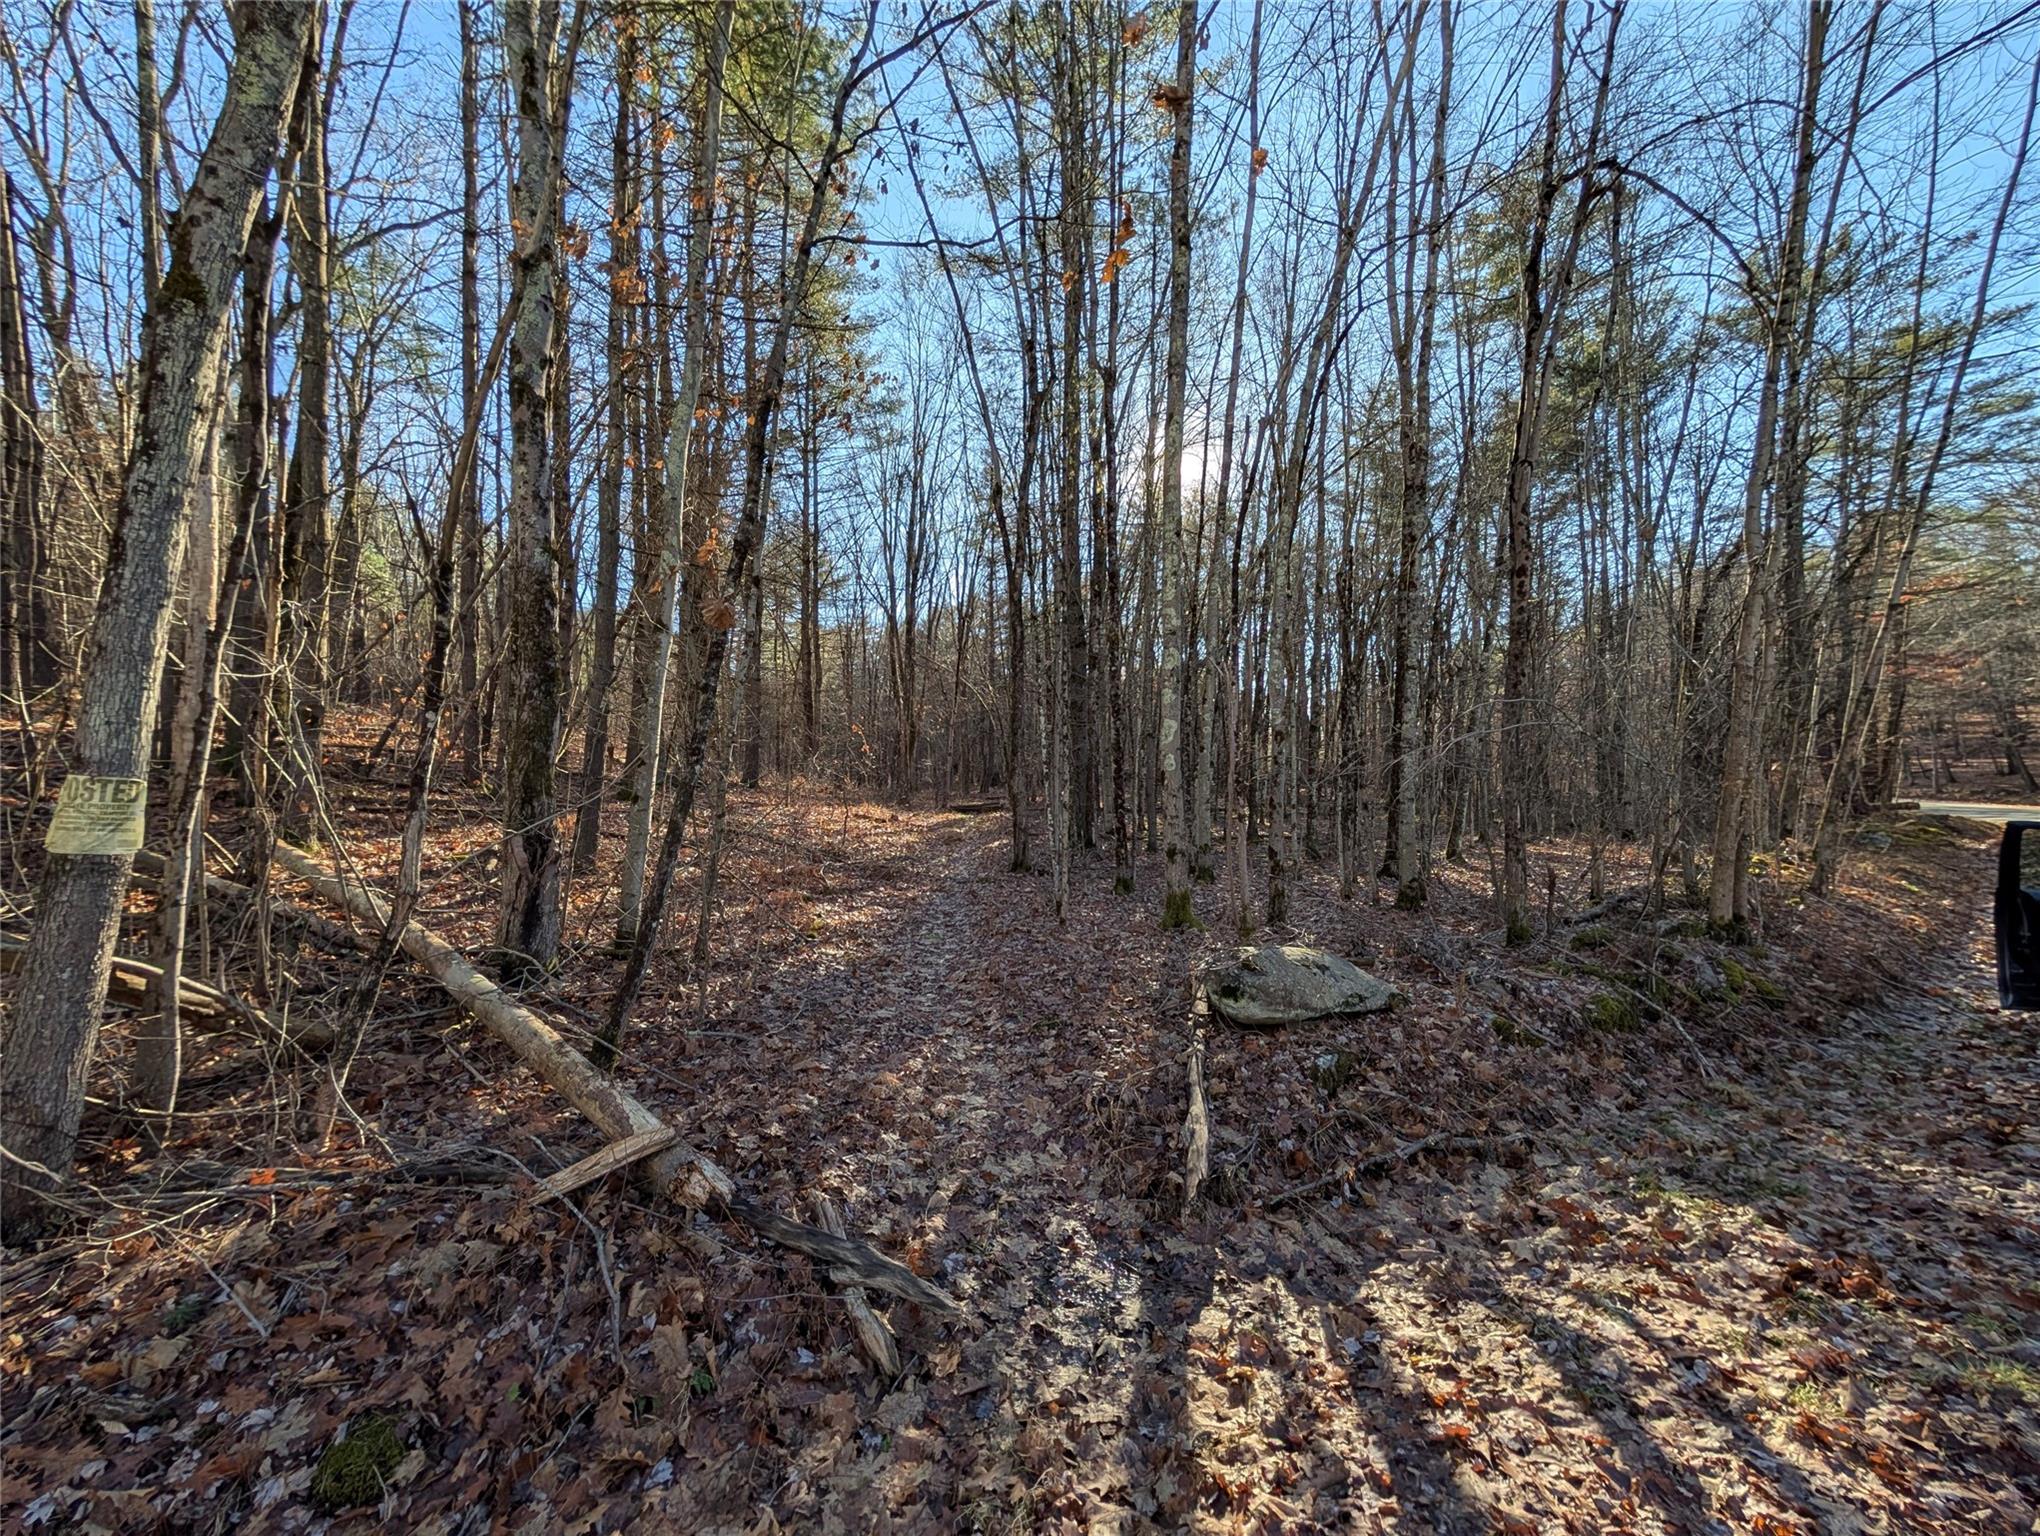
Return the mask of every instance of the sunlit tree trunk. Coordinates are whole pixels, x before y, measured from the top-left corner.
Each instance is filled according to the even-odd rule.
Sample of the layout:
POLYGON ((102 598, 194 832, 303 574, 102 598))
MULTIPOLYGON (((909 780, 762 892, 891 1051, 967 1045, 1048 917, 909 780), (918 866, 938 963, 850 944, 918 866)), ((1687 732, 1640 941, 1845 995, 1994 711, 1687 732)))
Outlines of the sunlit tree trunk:
POLYGON ((0 518, 4 518, 0 540, 0 695, 10 702, 51 685, 61 672, 50 602, 51 569, 48 525, 44 508, 44 457, 35 363, 29 344, 26 293, 14 232, 14 192, 6 170, 0 168, 0 414, 0 518))
MULTIPOLYGON (((1440 9, 1440 67, 1428 175, 1421 193, 1412 188, 1407 246, 1398 254, 1394 234, 1395 191, 1390 193, 1390 260, 1401 268, 1400 299, 1392 284, 1388 306, 1399 395, 1400 496, 1394 609, 1392 727, 1389 761, 1389 867, 1398 885, 1396 904, 1405 909, 1421 908, 1426 898, 1419 829, 1422 684, 1416 655, 1421 551, 1430 534, 1432 361, 1438 291, 1438 267, 1444 220, 1446 134, 1452 70, 1454 6, 1448 2, 1440 9), (1424 271, 1420 293, 1414 280, 1421 224, 1424 271)), ((1405 105, 1409 160, 1415 165, 1414 113, 1405 105)))
POLYGON ((1596 186, 1592 169, 1604 122, 1621 7, 1608 12, 1604 57, 1584 158, 1586 165, 1574 212, 1548 279, 1545 269, 1555 207, 1563 184, 1559 161, 1567 76, 1566 4, 1554 8, 1551 60, 1537 194, 1521 272, 1521 351, 1515 421, 1505 507, 1508 614, 1497 752, 1500 764, 1503 831, 1503 922, 1508 943, 1524 943, 1531 937, 1526 823, 1537 758, 1530 748, 1532 675, 1539 628, 1533 589, 1532 500, 1553 370, 1553 356, 1596 186))
MULTIPOLYGON (((752 388, 743 441, 744 478, 738 516, 723 577, 724 593, 742 589, 764 525, 768 459, 776 411, 785 386, 793 328, 804 302, 822 221, 845 148, 847 119, 853 97, 864 82, 923 39, 916 33, 885 55, 870 57, 878 0, 871 0, 862 34, 834 98, 827 131, 763 368, 752 388)), ((646 884, 642 919, 596 1046, 602 1062, 611 1061, 636 1002, 664 912, 680 850, 684 842, 715 717, 731 626, 711 624, 705 661, 697 687, 690 735, 675 760, 673 795, 657 859, 646 884)), ((726 1, 717 28, 724 37, 730 7, 726 1)), ((716 56, 710 84, 719 84, 720 56, 716 56)), ((667 468, 671 487, 674 455, 670 447, 667 468)), ((676 426, 684 418, 676 405, 676 426)))
MULTIPOLYGON (((480 0, 457 0, 460 46, 460 120, 463 186, 459 302, 461 406, 464 420, 474 414, 480 369, 479 263, 480 259, 480 43, 478 28, 480 0)), ((455 487, 460 525, 459 566, 459 605, 456 636, 458 683, 464 706, 461 727, 462 773, 472 783, 485 776, 483 718, 480 707, 481 623, 483 608, 483 537, 479 492, 478 458, 471 458, 462 485, 455 487)))
MULTIPOLYGON (((1876 697, 1888 647, 1898 651, 1884 735, 1885 759, 1874 766, 1872 780, 1881 794, 1889 792, 1893 779, 1891 759, 1903 710, 1905 674, 1903 660, 1907 626, 1906 600, 1912 565, 1930 505, 1935 480, 1952 438, 1962 390, 1988 311, 1988 301, 1998 255, 2032 145, 2036 111, 2040 109, 2040 55, 2036 57, 2029 83, 2025 114, 2012 165, 1989 236, 1968 323, 1943 400, 1938 431, 1911 502, 1906 529, 1883 604, 1882 621, 1875 628, 1862 679, 1845 702, 1839 748, 1830 774, 1815 840, 1815 889, 1830 889, 1839 857, 1840 826, 1850 813, 1862 774, 1876 697)), ((1910 446, 1903 427, 1894 454, 1893 483, 1903 483, 1910 446)), ((1923 236, 1920 270, 1916 278, 1914 336, 1918 336, 1919 294, 1925 283, 1927 236, 1923 236)))

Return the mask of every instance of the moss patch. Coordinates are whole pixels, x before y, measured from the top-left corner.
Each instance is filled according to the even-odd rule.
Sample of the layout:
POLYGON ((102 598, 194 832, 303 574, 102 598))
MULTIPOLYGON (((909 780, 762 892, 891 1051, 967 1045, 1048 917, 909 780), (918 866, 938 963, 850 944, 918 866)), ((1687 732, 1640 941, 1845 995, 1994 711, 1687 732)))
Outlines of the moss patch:
POLYGON ((1203 926, 1196 915, 1189 890, 1166 892, 1160 924, 1164 930, 1181 929, 1197 929, 1203 926))
POLYGON ((1620 1033, 1634 1032, 1638 1024, 1637 1008, 1628 996, 1611 992, 1601 992, 1589 999, 1582 1009, 1582 1019, 1590 1027, 1607 1032, 1620 1033))
POLYGON ((1719 966, 1731 997, 1739 998, 1747 992, 1772 1005, 1782 1004, 1786 999, 1785 990, 1770 978, 1748 968, 1732 956, 1724 955, 1719 957, 1719 966))
POLYGON ((405 1449, 392 1424, 380 1415, 368 1414, 351 1425, 347 1437, 328 1448, 319 1461, 310 1486, 310 1497, 316 1506, 329 1513, 380 1500, 386 1480, 403 1459, 405 1449))

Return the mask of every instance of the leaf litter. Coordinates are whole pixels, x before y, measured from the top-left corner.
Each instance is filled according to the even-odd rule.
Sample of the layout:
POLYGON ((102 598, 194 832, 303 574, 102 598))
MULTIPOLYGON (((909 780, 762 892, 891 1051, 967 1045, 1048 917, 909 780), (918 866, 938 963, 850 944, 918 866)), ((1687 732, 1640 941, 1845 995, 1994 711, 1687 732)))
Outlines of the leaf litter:
MULTIPOLYGON (((735 792, 710 963, 689 965, 699 886, 690 884, 621 1069, 631 1088, 778 1210, 826 1192, 859 1233, 957 1298, 956 1320, 893 1304, 904 1374, 880 1381, 857 1350, 840 1294, 804 1259, 610 1181, 534 1209, 528 1182, 595 1149, 597 1139, 411 973, 392 975, 334 1142, 320 1152, 299 1135, 317 1076, 240 1048, 199 1074, 179 1140, 157 1153, 96 1107, 83 1146, 94 1215, 70 1241, 7 1257, 0 1363, 6 1526, 30 1530, 779 1531, 2020 1532, 2040 1516, 2040 1168, 2034 1050, 1985 995, 1988 852, 1963 832, 1903 838, 1859 856, 1837 901, 1803 901, 1791 869, 1771 870, 1763 947, 1728 949, 1633 906, 1505 952, 1477 869, 1441 867, 1428 911, 1403 914, 1308 875, 1283 938, 1348 954, 1404 994, 1394 1013, 1209 1039, 1212 1180, 1187 1216, 1179 1207, 1190 971, 1228 946, 1216 932, 1170 937, 1080 861, 1068 925, 1049 917, 1045 878, 1007 875, 995 819, 735 792), (318 1468, 358 1433, 376 1493, 334 1509, 318 1468)), ((614 974, 600 882, 575 888, 576 953, 534 1000, 566 1029, 592 1024, 614 974)), ((430 922, 470 945, 487 935, 486 837, 446 837, 428 862, 430 922)), ((345 965, 297 957, 294 1006, 318 1009, 345 965)), ((1585 905, 1586 849, 1539 850, 1572 906, 1585 905)))

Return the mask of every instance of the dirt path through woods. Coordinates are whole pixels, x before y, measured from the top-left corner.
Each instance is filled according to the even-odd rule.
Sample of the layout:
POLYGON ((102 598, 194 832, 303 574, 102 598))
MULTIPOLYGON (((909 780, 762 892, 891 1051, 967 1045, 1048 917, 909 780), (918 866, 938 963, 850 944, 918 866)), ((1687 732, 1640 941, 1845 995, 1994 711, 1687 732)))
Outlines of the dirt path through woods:
POLYGON ((1329 1157, 1308 1128, 1380 1114, 1398 1091, 1379 1069, 1393 1036, 1422 1029, 1427 987, 1403 1019, 1315 1027, 1340 1069, 1299 1081, 1278 1045, 1227 1033, 1213 1039, 1218 1198, 1179 1222, 1171 1180, 1183 1091, 1168 976, 1187 956, 1091 893, 1061 936, 1026 883, 1000 874, 980 824, 935 830, 877 894, 852 954, 777 983, 760 1051, 813 1066, 813 1143, 837 1154, 825 1177, 856 1213, 946 1282, 974 1314, 873 1408, 857 1456, 817 1458, 801 1506, 838 1528, 1130 1529, 1654 1532, 2028 1530, 2039 1506, 2040 1170, 2031 1123, 2036 1059, 2024 1031, 1988 1005, 1981 933, 1958 923, 1915 984, 1806 1038, 1787 1030, 1747 1075, 1642 1077, 1610 1055, 1586 1108, 1562 1108, 1532 1133, 1528 1157, 1420 1163, 1358 1185, 1358 1198, 1258 1205, 1329 1157))

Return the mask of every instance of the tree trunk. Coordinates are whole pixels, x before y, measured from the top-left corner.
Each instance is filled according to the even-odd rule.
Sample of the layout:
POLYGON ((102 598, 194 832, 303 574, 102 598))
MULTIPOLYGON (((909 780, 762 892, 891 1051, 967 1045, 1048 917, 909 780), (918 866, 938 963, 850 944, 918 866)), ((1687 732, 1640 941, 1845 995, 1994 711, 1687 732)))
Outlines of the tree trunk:
MULTIPOLYGON (((743 589, 764 522, 768 454, 775 412, 783 392, 794 323, 807 296, 809 274, 832 183, 845 152, 846 120, 855 91, 870 77, 925 39, 917 32, 888 53, 867 62, 876 21, 877 0, 872 0, 863 32, 834 99, 826 136, 762 375, 749 392, 749 413, 743 444, 745 479, 723 583, 725 593, 743 589)), ((719 694, 731 627, 712 625, 697 691, 691 734, 676 762, 673 795, 657 860, 645 889, 645 909, 601 1034, 598 1054, 605 1060, 613 1055, 634 1005, 655 943, 694 802, 719 694)), ((685 426, 685 414, 675 407, 675 428, 685 426)), ((674 467, 669 449, 669 488, 674 467)), ((719 47, 711 62, 721 65, 719 47)))
POLYGON ((1159 742, 1163 780, 1165 883, 1161 922, 1165 929, 1197 925, 1190 887, 1189 844, 1183 764, 1183 665, 1187 628, 1184 596, 1182 479, 1184 454, 1191 268, 1190 189, 1197 19, 1195 0, 1184 0, 1179 9, 1175 83, 1168 102, 1174 118, 1169 177, 1169 282, 1164 443, 1160 471, 1160 502, 1164 640, 1161 657, 1161 720, 1159 742))
POLYGON ((1731 654, 1730 707, 1724 727, 1724 748, 1713 839, 1708 901, 1710 925, 1723 930, 1749 917, 1736 892, 1748 889, 1740 877, 1739 848, 1751 833, 1746 812, 1753 795, 1760 736, 1761 701, 1757 663, 1762 639, 1762 611, 1771 564, 1764 535, 1763 512, 1772 477, 1779 405, 1778 381, 1797 342, 1796 312, 1800 299, 1812 173, 1818 157, 1818 101, 1823 72, 1825 38, 1832 7, 1828 0, 1815 0, 1809 8, 1795 169, 1776 286, 1768 318, 1766 354, 1743 510, 1742 556, 1747 580, 1731 654))
POLYGON ((555 764, 562 724, 564 678, 559 635, 558 525, 569 509, 556 505, 551 455, 568 447, 551 441, 554 349, 565 342, 556 329, 556 169, 565 137, 566 93, 556 91, 559 7, 555 0, 513 0, 504 7, 505 51, 517 121, 513 213, 521 236, 522 300, 512 335, 507 373, 511 451, 508 500, 507 611, 508 642, 504 688, 501 902, 497 949, 505 975, 514 979, 553 964, 561 935, 562 853, 556 835, 555 764))
MULTIPOLYGON (((153 721, 176 572, 181 564, 194 466, 204 435, 231 294, 306 50, 312 8, 249 4, 232 11, 236 47, 220 114, 169 238, 171 264, 143 321, 137 430, 117 509, 110 557, 88 648, 73 773, 86 785, 107 781, 112 795, 146 784, 149 723, 153 721)), ((11 1234, 32 1227, 45 1212, 38 1195, 68 1178, 134 844, 117 836, 110 852, 51 854, 39 894, 35 937, 0 1047, 0 1138, 10 1154, 0 1165, 0 1220, 11 1234)))
POLYGON ((632 98, 638 61, 638 38, 634 28, 623 33, 618 49, 616 72, 617 106, 612 148, 612 198, 607 333, 606 446, 599 492, 593 637, 581 773, 576 790, 577 808, 571 870, 578 875, 592 869, 597 854, 610 736, 611 695, 615 670, 618 569, 620 564, 623 481, 631 427, 626 360, 638 279, 637 208, 632 171, 632 98))
MULTIPOLYGON (((616 942, 620 947, 635 944, 641 931, 646 873, 665 736, 665 718, 683 548, 688 464, 707 342, 707 272, 714 220, 704 216, 695 218, 689 239, 683 300, 685 336, 681 384, 672 408, 666 447, 664 494, 660 515, 661 544, 653 581, 644 598, 649 628, 646 691, 620 891, 616 942)), ((732 22, 733 0, 721 0, 702 72, 701 118, 696 143, 695 182, 702 190, 712 187, 718 161, 723 72, 732 22)))
POLYGON ((295 111, 300 135, 296 185, 289 189, 289 246, 299 293, 298 422, 284 502, 284 601, 282 639, 291 663, 287 676, 278 678, 291 700, 283 756, 290 791, 282 807, 281 830, 297 839, 314 833, 317 825, 327 674, 327 623, 331 549, 328 476, 332 346, 329 306, 328 187, 322 58, 325 5, 314 4, 315 19, 295 111))
POLYGON ((0 518, 4 518, 4 537, 0 537, 0 666, 0 691, 10 701, 51 686, 61 673, 49 597, 51 576, 49 540, 43 507, 44 458, 34 360, 28 341, 26 293, 14 235, 13 189, 6 171, 0 168, 0 417, 0 518))
MULTIPOLYGON (((457 0, 461 56, 460 112, 463 164, 462 235, 460 277, 460 371, 463 420, 475 416, 480 366, 479 266, 480 258, 479 38, 478 25, 479 0, 457 0)), ((485 775, 483 721, 479 695, 481 621, 483 610, 483 534, 480 511, 478 458, 471 455, 462 484, 454 488, 460 531, 459 566, 460 599, 457 636, 459 686, 464 704, 461 731, 461 759, 468 782, 480 782, 485 775)))
MULTIPOLYGON (((1506 941, 1516 945, 1530 939, 1526 820, 1537 756, 1530 750, 1532 673, 1540 627, 1533 601, 1531 503, 1552 376, 1553 357, 1588 215, 1597 190, 1587 170, 1548 293, 1543 269, 1559 188, 1559 140, 1566 96, 1566 5, 1561 1, 1554 10, 1550 72, 1538 194, 1522 271, 1522 348, 1516 417, 1506 499, 1506 563, 1509 598, 1498 753, 1502 768, 1503 854, 1502 911, 1506 941)), ((1621 10, 1610 11, 1603 60, 1584 161, 1592 166, 1604 122, 1621 10)))

